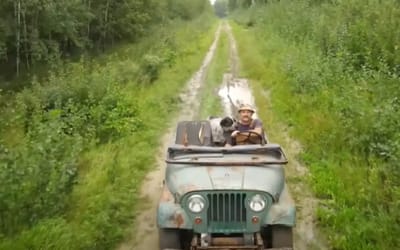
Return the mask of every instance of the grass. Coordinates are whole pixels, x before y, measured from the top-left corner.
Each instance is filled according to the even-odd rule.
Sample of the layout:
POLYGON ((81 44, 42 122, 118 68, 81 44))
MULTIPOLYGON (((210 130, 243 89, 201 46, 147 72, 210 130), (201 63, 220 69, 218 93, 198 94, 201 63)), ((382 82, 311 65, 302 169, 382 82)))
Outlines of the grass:
MULTIPOLYGON (((146 173, 154 167, 160 137, 168 126, 171 116, 175 115, 178 102, 177 95, 190 77, 200 65, 205 53, 213 40, 215 27, 211 25, 212 21, 208 16, 189 23, 177 23, 173 24, 167 33, 173 38, 174 49, 170 49, 162 44, 156 43, 149 48, 150 41, 161 41, 155 36, 146 38, 137 44, 126 45, 108 55, 104 61, 90 63, 92 70, 89 77, 94 76, 112 81, 123 82, 122 88, 125 98, 137 106, 140 111, 138 119, 143 121, 143 125, 139 130, 117 140, 113 140, 88 149, 80 156, 78 169, 79 174, 72 192, 68 199, 68 208, 66 213, 42 220, 18 234, 11 237, 0 236, 0 249, 111 249, 121 240, 130 226, 139 202, 139 188, 146 173), (162 57, 164 53, 175 53, 164 57, 173 60, 161 69, 155 81, 151 83, 141 81, 142 77, 134 72, 141 63, 142 56, 137 51, 162 57)), ((67 72, 77 78, 88 72, 73 71, 67 72)))
MULTIPOLYGON (((303 149, 300 157, 312 174, 309 179, 295 180, 308 182, 322 205, 318 209, 318 224, 325 232, 333 249, 390 249, 399 248, 400 242, 396 236, 399 231, 399 195, 398 170, 396 160, 398 155, 391 150, 396 149, 399 141, 398 133, 392 133, 393 120, 397 113, 396 104, 383 104, 388 100, 392 100, 398 91, 392 84, 398 82, 398 78, 381 74, 388 69, 376 67, 377 62, 372 55, 364 55, 372 64, 367 64, 361 69, 355 67, 360 61, 355 60, 356 52, 338 50, 334 56, 327 55, 316 41, 328 31, 338 29, 348 9, 360 9, 361 17, 348 25, 353 30, 344 38, 331 33, 329 39, 349 39, 341 44, 348 42, 353 46, 357 44, 349 41, 356 38, 361 34, 366 35, 373 31, 365 30, 355 31, 364 22, 375 20, 385 20, 386 15, 382 15, 373 0, 362 6, 360 1, 349 1, 347 7, 326 4, 320 5, 307 5, 305 1, 291 2, 286 1, 270 3, 266 8, 239 12, 235 19, 238 23, 233 25, 242 61, 243 76, 250 79, 253 87, 260 116, 264 121, 270 139, 285 146, 285 139, 276 133, 282 130, 281 125, 293 137, 301 142, 303 149), (389 146, 380 149, 378 154, 373 153, 376 144, 389 146), (375 12, 375 19, 370 19, 370 12, 375 12), (289 17, 281 13, 292 13, 289 17)), ((395 26, 389 24, 385 28, 386 32, 395 26)), ((390 56, 397 59, 399 53, 390 56)), ((382 44, 376 44, 372 51, 382 44)), ((395 4, 391 0, 385 4, 395 4)), ((358 51, 358 47, 352 47, 353 50, 358 51)), ((394 67, 392 74, 396 75, 394 67)))

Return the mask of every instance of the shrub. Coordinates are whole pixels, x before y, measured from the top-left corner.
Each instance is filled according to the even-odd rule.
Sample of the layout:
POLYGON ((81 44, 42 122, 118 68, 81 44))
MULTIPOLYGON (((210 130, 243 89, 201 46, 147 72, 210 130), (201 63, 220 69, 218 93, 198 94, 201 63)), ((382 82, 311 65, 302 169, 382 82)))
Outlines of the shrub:
POLYGON ((163 60, 159 57, 155 55, 147 54, 143 57, 143 58, 141 66, 142 72, 142 81, 151 83, 157 79, 159 75, 161 69, 163 65, 163 60))
POLYGON ((398 222, 400 218, 398 207, 400 184, 399 152, 400 139, 398 130, 399 104, 398 97, 400 93, 398 68, 400 56, 397 46, 400 41, 400 37, 396 31, 399 24, 399 9, 398 1, 355 0, 347 1, 303 1, 281 1, 269 2, 265 8, 260 8, 257 12, 259 16, 251 18, 258 20, 253 28, 248 29, 242 20, 253 11, 239 13, 239 22, 247 32, 245 36, 252 36, 257 43, 251 56, 247 55, 253 49, 246 49, 246 57, 254 64, 246 63, 246 73, 253 79, 261 79, 262 86, 271 90, 272 108, 281 119, 289 124, 294 135, 302 142, 304 149, 303 159, 311 170, 311 185, 324 205, 319 208, 319 219, 327 231, 334 249, 390 249, 400 244, 395 232, 399 230, 398 222))

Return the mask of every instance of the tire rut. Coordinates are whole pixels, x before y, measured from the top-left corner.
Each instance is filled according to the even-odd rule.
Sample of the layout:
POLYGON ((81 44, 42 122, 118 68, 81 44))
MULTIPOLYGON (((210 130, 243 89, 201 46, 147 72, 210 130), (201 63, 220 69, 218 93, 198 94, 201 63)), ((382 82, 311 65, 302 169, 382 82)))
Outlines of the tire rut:
MULTIPOLYGON (((297 219, 294 231, 294 248, 297 250, 307 250, 314 249, 323 250, 328 249, 326 241, 319 232, 316 225, 316 209, 318 205, 318 200, 313 196, 311 191, 306 182, 309 172, 307 167, 300 163, 297 159, 302 149, 301 144, 290 137, 284 125, 278 125, 277 127, 282 129, 274 131, 284 138, 284 149, 289 157, 289 163, 286 168, 286 176, 291 195, 296 202, 297 219), (297 182, 291 181, 299 178, 302 180, 297 182)), ((227 22, 224 22, 224 31, 228 33, 230 44, 230 71, 224 75, 224 79, 219 91, 226 115, 236 116, 238 105, 242 103, 250 104, 257 109, 249 80, 244 78, 238 78, 239 73, 240 59, 238 54, 237 45, 231 28, 227 22)), ((269 92, 263 90, 263 96, 267 103, 271 104, 269 92)), ((253 115, 257 118, 257 112, 253 115)))
MULTIPOLYGON (((190 120, 196 117, 200 104, 197 98, 206 75, 208 67, 215 53, 221 32, 227 32, 230 43, 230 64, 229 72, 224 74, 223 81, 220 87, 219 94, 226 115, 236 116, 237 108, 240 103, 245 103, 250 104, 256 107, 249 80, 242 78, 238 78, 240 63, 236 42, 231 29, 227 22, 222 22, 219 26, 215 34, 215 38, 200 68, 188 83, 184 91, 180 94, 181 104, 179 116, 174 119, 165 134, 161 139, 157 157, 157 165, 156 169, 148 174, 143 183, 141 192, 143 207, 135 217, 135 224, 128 239, 120 245, 117 249, 122 250, 158 250, 158 231, 156 223, 156 213, 157 203, 161 193, 165 169, 165 153, 168 147, 172 142, 175 134, 175 130, 177 122, 183 120, 190 120)), ((296 159, 301 151, 301 145, 289 136, 284 126, 275 126, 281 128, 274 131, 280 135, 278 137, 284 138, 284 148, 289 158, 289 164, 286 172, 288 180, 294 179, 300 177, 302 182, 288 182, 293 197, 296 202, 297 212, 297 224, 294 230, 295 250, 325 249, 329 249, 326 245, 326 241, 319 233, 316 226, 315 211, 319 201, 313 195, 305 181, 309 173, 307 167, 303 165, 296 159)), ((263 95, 267 102, 270 103, 270 96, 268 92, 264 90, 263 95)))
POLYGON ((158 250, 158 231, 156 221, 156 216, 157 204, 162 191, 162 183, 164 178, 165 168, 165 155, 169 146, 175 137, 175 132, 177 121, 188 120, 192 120, 198 112, 200 103, 197 100, 209 66, 215 54, 221 31, 221 24, 217 29, 214 40, 206 55, 200 68, 188 82, 185 89, 180 95, 181 104, 179 108, 179 115, 171 121, 168 130, 161 139, 156 162, 156 169, 152 171, 146 176, 142 185, 141 194, 143 206, 135 217, 134 221, 135 225, 132 227, 132 231, 127 240, 122 243, 117 249, 122 250, 158 250))

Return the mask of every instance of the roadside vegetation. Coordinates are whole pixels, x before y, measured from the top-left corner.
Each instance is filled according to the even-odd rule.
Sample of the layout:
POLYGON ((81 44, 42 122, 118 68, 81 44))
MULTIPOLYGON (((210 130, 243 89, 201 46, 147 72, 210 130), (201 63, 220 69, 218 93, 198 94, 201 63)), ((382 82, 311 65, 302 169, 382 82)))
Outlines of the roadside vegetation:
MULTIPOLYGON (((164 132, 179 103, 178 93, 198 67, 214 37, 215 27, 210 7, 204 7, 201 14, 183 9, 193 10, 189 5, 203 1, 177 1, 170 4, 171 9, 162 23, 152 23, 146 26, 146 31, 132 43, 125 40, 104 54, 91 58, 84 56, 76 62, 64 62, 58 59, 50 64, 43 64, 49 69, 45 77, 34 77, 17 92, 0 91, 0 249, 111 249, 120 241, 133 221, 139 198, 139 187, 146 172, 153 168, 160 135, 164 132)), ((34 70, 30 69, 29 74, 34 75, 34 70)))
POLYGON ((400 6, 398 1, 390 0, 313 1, 309 0, 289 1, 256 1, 255 6, 243 6, 243 1, 228 0, 228 5, 236 38, 238 42, 243 75, 251 80, 254 85, 260 117, 269 122, 278 122, 286 126, 291 135, 302 143, 301 159, 312 172, 308 181, 320 203, 317 213, 319 227, 323 227, 332 249, 396 249, 400 247, 399 233, 400 229, 400 137, 399 124, 400 110, 400 34, 398 30, 400 23, 400 6), (265 94, 270 96, 271 105, 267 104, 265 94))
POLYGON ((201 0, 170 0, 166 1, 154 0, 128 0, 122 1, 100 0, 96 1, 90 0, 50 0, 46 1, 32 0, 3 0, 0 4, 0 86, 15 89, 18 82, 23 85, 26 78, 43 70, 43 65, 52 65, 60 59, 70 58, 75 60, 81 53, 100 54, 106 50, 123 42, 130 42, 135 41, 152 32, 151 26, 166 23, 173 19, 190 20, 205 11, 211 12, 211 7, 208 2, 201 0))
POLYGON ((206 119, 210 116, 223 116, 223 108, 221 103, 221 99, 218 93, 219 90, 223 81, 223 74, 229 72, 229 42, 227 34, 222 28, 221 33, 215 54, 213 60, 210 65, 207 71, 207 75, 205 80, 199 101, 200 101, 200 111, 198 119, 206 119))

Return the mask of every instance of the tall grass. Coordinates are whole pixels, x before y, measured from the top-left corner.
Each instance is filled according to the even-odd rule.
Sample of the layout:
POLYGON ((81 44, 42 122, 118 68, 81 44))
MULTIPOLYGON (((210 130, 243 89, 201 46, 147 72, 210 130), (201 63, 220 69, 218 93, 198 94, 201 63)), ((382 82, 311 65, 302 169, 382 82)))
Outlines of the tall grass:
MULTIPOLYGON (((244 74, 270 93, 272 104, 267 108, 281 121, 288 125, 292 134, 302 142, 304 148, 301 158, 311 170, 310 183, 322 205, 318 208, 319 225, 325 229, 333 249, 394 249, 400 246, 397 234, 400 230, 400 177, 399 165, 400 153, 400 138, 398 117, 400 117, 399 86, 400 35, 397 29, 400 23, 400 10, 398 1, 359 0, 319 2, 303 0, 271 2, 264 8, 252 9, 236 13, 235 33, 239 43, 244 74)), ((258 103, 265 103, 259 96, 258 103)))
POLYGON ((148 37, 135 44, 127 45, 102 58, 63 65, 46 80, 36 82, 30 87, 1 103, 0 136, 0 178, 2 184, 0 190, 0 249, 109 249, 114 247, 131 224, 137 204, 142 177, 154 166, 159 140, 178 104, 177 94, 198 67, 213 38, 214 33, 213 18, 203 16, 189 23, 175 22, 168 25, 168 33, 163 26, 152 37, 148 37))

